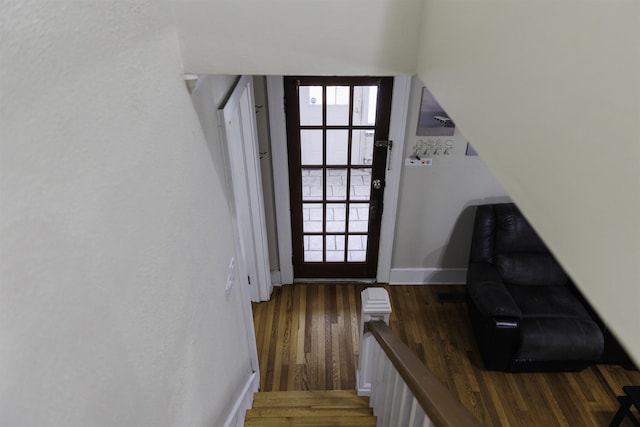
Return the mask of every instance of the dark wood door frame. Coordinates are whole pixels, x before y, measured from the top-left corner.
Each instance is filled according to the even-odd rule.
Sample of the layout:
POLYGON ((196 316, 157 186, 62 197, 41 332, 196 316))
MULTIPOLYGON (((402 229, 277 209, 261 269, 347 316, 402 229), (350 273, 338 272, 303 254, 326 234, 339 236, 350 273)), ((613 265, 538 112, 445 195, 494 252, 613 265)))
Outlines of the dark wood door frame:
MULTIPOLYGON (((332 233, 325 230, 316 234, 321 236, 324 243, 326 236, 333 234, 345 236, 345 262, 326 262, 325 258, 320 262, 304 262, 304 242, 302 236, 310 233, 303 233, 302 190, 302 180, 300 172, 302 168, 300 136, 300 129, 321 129, 325 134, 328 129, 374 130, 373 141, 386 141, 389 137, 389 125, 391 110, 391 97, 394 79, 390 77, 285 77, 284 84, 286 107, 291 207, 291 219, 293 242, 293 261, 295 278, 355 278, 370 279, 376 277, 383 201, 387 148, 381 144, 374 144, 372 165, 351 165, 349 160, 345 165, 331 165, 331 168, 344 168, 348 171, 359 169, 371 169, 371 183, 379 181, 382 185, 378 188, 371 187, 370 200, 363 201, 369 204, 369 227, 366 233, 348 232, 350 204, 364 202, 361 200, 351 201, 348 180, 345 200, 338 201, 345 204, 346 228, 345 233, 332 233), (299 119, 299 89, 300 85, 309 86, 350 86, 349 119, 349 126, 327 126, 326 121, 326 101, 323 105, 323 121, 321 126, 301 126, 299 119), (378 86, 375 126, 352 125, 354 86, 378 86), (347 261, 347 236, 358 235, 367 235, 367 256, 364 262, 347 261)), ((328 169, 324 158, 320 166, 304 166, 307 168, 320 170, 324 179, 328 169)), ((327 202, 324 188, 321 203, 325 216, 327 205, 335 202, 327 202)), ((349 137, 348 156, 351 156, 351 137, 349 137)), ((323 154, 326 149, 326 136, 323 136, 323 154)))

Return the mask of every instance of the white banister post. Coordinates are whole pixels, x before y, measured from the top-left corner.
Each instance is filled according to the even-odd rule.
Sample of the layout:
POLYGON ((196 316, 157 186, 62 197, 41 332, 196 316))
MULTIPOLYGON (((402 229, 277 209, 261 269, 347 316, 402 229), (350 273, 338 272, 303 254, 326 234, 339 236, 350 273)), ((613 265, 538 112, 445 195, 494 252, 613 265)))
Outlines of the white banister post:
POLYGON ((371 384, 373 372, 373 346, 375 338, 369 333, 364 334, 364 323, 371 321, 383 321, 388 325, 391 312, 391 305, 388 292, 383 288, 377 287, 375 288, 366 288, 361 294, 362 308, 360 322, 360 338, 358 368, 356 374, 356 386, 358 395, 363 396, 370 396, 371 392, 371 384))

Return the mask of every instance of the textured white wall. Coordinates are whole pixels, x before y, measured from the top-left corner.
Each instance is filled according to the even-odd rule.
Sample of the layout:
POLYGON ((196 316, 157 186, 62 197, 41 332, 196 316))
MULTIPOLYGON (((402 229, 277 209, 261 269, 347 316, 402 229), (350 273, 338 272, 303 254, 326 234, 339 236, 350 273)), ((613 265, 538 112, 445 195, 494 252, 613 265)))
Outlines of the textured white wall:
POLYGON ((306 0, 302 3, 298 0, 173 0, 184 67, 187 72, 215 74, 310 74, 387 75, 415 73, 418 41, 423 0, 306 0))
POLYGON ((407 133, 404 145, 405 158, 412 154, 414 145, 419 140, 451 140, 453 144, 452 154, 433 156, 433 165, 424 167, 404 166, 401 178, 392 263, 392 268, 467 268, 474 211, 472 206, 485 203, 509 201, 505 191, 479 157, 465 155, 467 141, 457 127, 453 137, 429 136, 416 136, 423 84, 419 78, 413 78, 407 123, 407 133))
POLYGON ((184 84, 170 2, 114 0, 110 1, 5 1, 0 4, 1 27, 0 132, 0 418, 6 426, 115 426, 218 425, 251 370, 244 313, 248 299, 241 297, 237 283, 228 304, 223 296, 228 264, 234 253, 230 218, 220 166, 213 161, 184 84))
POLYGON ((640 191, 640 146, 637 142, 640 134, 640 25, 640 2, 623 0, 599 2, 566 1, 560 2, 542 1, 505 2, 498 0, 470 1, 426 0, 418 70, 421 78, 474 145, 514 200, 518 203, 586 295, 596 306, 636 358, 640 361, 640 318, 637 306, 640 299, 640 275, 637 264, 640 257, 640 191))

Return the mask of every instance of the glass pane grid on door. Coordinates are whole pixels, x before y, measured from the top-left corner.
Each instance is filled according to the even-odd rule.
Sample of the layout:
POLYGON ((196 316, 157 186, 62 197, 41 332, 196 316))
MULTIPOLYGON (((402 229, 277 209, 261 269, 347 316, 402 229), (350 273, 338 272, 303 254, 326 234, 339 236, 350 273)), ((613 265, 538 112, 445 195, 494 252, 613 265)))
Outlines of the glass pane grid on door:
POLYGON ((367 236, 369 225, 369 203, 362 203, 342 202, 338 203, 328 202, 319 202, 315 203, 303 203, 303 209, 304 262, 366 262, 367 236))
MULTIPOLYGON (((368 117, 371 113, 371 105, 376 105, 368 100, 371 94, 377 96, 377 87, 342 86, 303 86, 299 88, 300 116, 299 129, 301 153, 300 158, 302 181, 304 262, 366 262, 367 236, 369 225, 369 203, 371 192, 371 185, 373 150, 374 120, 368 117)), ((373 112, 375 118, 375 106, 373 112)))

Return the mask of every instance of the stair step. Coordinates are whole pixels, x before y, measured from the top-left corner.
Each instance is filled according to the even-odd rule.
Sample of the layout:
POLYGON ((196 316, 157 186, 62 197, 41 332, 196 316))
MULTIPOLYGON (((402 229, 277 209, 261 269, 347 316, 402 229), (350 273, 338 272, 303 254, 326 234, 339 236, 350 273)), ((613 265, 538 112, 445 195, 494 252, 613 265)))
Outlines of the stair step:
POLYGON ((313 407, 350 408, 369 408, 368 399, 357 396, 354 392, 341 391, 337 392, 313 391, 309 392, 263 392, 257 393, 254 397, 253 408, 272 407, 313 407))
POLYGON ((352 417, 359 416, 371 416, 373 413, 371 408, 342 408, 328 407, 323 405, 315 406, 311 407, 263 408, 254 408, 247 413, 247 418, 258 417, 293 417, 291 416, 304 417, 331 416, 339 417, 342 416, 348 416, 352 417))
POLYGON ((351 390, 314 390, 310 391, 281 391, 261 392, 254 394, 254 400, 258 399, 275 398, 301 398, 312 396, 315 398, 324 398, 328 397, 337 398, 352 398, 360 400, 366 400, 368 399, 357 395, 355 391, 351 390))
POLYGON ((360 397, 353 391, 345 390, 341 391, 304 391, 282 392, 260 392, 255 394, 253 408, 246 413, 245 426, 357 426, 376 426, 376 419, 369 405, 369 399, 365 397, 360 397))
POLYGON ((306 426, 321 426, 325 427, 332 426, 349 427, 347 426, 360 427, 375 427, 377 423, 376 417, 344 417, 338 418, 329 416, 327 417, 317 417, 309 418, 287 417, 249 418, 245 419, 245 427, 274 426, 282 427, 289 426, 301 427, 306 426))

